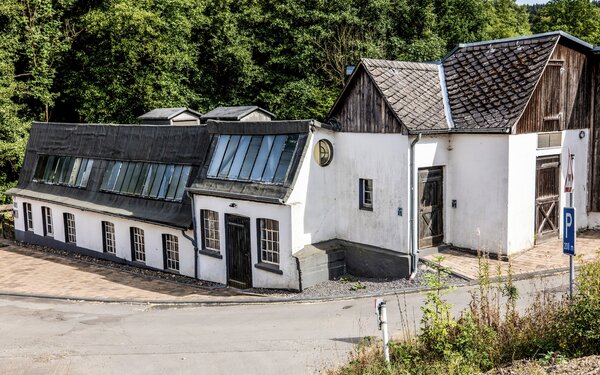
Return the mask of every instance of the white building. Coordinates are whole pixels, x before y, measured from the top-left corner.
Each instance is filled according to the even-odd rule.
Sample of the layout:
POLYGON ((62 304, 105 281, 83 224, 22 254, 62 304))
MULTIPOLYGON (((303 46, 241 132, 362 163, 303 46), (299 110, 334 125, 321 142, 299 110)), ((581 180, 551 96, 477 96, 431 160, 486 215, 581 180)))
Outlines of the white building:
POLYGON ((562 32, 460 45, 441 62, 425 64, 365 59, 358 65, 331 111, 327 125, 313 120, 272 121, 273 115, 256 107, 221 108, 203 116, 202 124, 181 126, 34 124, 18 188, 10 190, 15 202, 17 238, 173 272, 234 286, 300 289, 346 272, 365 276, 406 277, 415 272, 418 255, 448 244, 469 251, 485 250, 503 259, 532 247, 536 242, 561 235, 561 211, 569 198, 563 191, 571 154, 574 158, 574 204, 579 228, 598 225, 600 207, 597 141, 600 95, 593 90, 598 63, 595 48, 562 32))

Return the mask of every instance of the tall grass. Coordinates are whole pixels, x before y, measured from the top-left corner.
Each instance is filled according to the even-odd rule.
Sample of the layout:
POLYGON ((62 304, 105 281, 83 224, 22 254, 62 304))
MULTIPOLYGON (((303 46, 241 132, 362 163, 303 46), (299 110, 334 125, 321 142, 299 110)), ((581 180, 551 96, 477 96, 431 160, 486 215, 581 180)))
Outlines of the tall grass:
POLYGON ((349 364, 330 373, 334 374, 470 374, 483 372, 519 359, 539 359, 559 357, 573 357, 596 354, 600 354, 600 260, 580 266, 576 282, 577 292, 572 300, 540 292, 525 311, 519 312, 515 306, 519 293, 513 282, 512 268, 509 262, 508 276, 501 277, 500 270, 496 270, 497 274, 493 275, 487 258, 483 253, 480 257, 479 289, 473 294, 469 307, 457 317, 452 316, 449 305, 443 298, 446 287, 444 280, 445 271, 438 258, 436 273, 427 281, 433 289, 427 293, 419 333, 390 343, 391 362, 389 366, 383 361, 381 348, 375 343, 362 344, 358 347, 349 364), (500 276, 500 282, 492 282, 492 276, 500 276))

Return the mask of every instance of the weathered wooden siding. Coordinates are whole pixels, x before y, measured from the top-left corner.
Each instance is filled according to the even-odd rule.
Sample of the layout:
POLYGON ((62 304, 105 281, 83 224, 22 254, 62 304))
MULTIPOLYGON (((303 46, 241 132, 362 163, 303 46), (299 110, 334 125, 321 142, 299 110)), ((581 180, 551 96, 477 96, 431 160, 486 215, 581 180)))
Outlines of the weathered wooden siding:
POLYGON ((351 85, 344 96, 340 98, 341 101, 332 114, 341 125, 341 131, 345 132, 368 133, 403 133, 404 127, 389 108, 386 102, 365 70, 359 67, 360 70, 356 74, 351 85))
POLYGON ((517 134, 569 129, 582 129, 591 127, 591 100, 592 80, 590 59, 584 54, 562 45, 558 43, 551 57, 551 61, 546 68, 522 116, 518 122, 516 128, 517 134), (552 117, 556 104, 562 109, 560 119, 553 120, 552 117), (562 64, 562 75, 555 74, 562 64), (556 96, 558 90, 560 96, 556 96))
POLYGON ((600 212, 600 87, 598 84, 600 81, 600 57, 595 57, 592 64, 593 65, 592 74, 593 79, 592 83, 593 91, 593 105, 594 109, 593 114, 593 121, 590 133, 591 137, 590 142, 589 181, 589 211, 600 212))

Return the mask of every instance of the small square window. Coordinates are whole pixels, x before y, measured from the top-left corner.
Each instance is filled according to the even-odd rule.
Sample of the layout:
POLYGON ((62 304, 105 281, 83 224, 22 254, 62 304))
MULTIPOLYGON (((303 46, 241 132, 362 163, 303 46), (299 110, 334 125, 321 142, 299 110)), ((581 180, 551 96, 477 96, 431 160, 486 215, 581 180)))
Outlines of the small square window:
POLYGON ((373 209, 373 183, 372 179, 359 179, 359 208, 363 210, 367 210, 372 211, 373 209))

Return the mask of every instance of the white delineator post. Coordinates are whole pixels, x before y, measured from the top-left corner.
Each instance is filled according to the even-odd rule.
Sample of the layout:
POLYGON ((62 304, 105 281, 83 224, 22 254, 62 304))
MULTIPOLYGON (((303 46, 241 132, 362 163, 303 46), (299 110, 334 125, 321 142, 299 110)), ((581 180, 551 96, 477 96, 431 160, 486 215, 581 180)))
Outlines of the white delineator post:
POLYGON ((388 347, 389 339, 387 321, 387 311, 386 304, 385 300, 381 299, 376 299, 375 303, 376 307, 376 313, 378 320, 378 327, 382 332, 383 336, 383 340, 384 358, 387 364, 390 362, 389 351, 389 345, 388 347))

